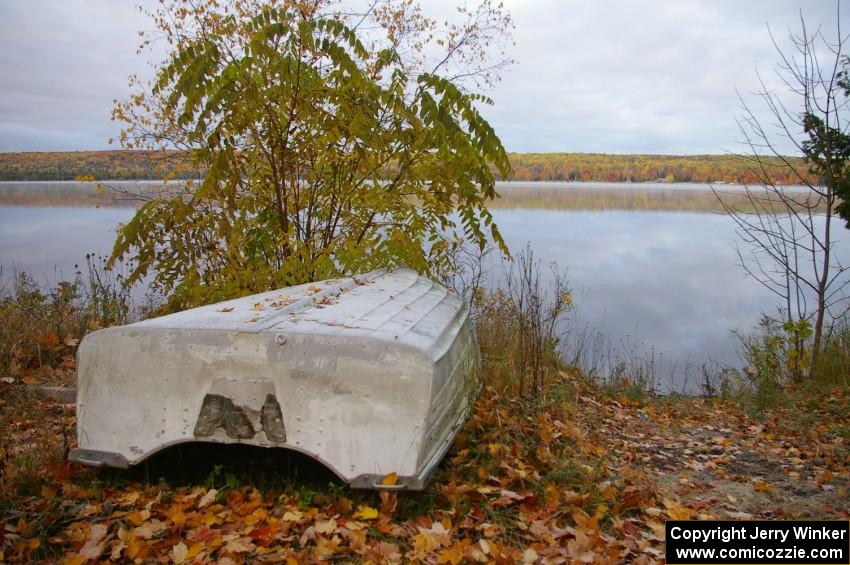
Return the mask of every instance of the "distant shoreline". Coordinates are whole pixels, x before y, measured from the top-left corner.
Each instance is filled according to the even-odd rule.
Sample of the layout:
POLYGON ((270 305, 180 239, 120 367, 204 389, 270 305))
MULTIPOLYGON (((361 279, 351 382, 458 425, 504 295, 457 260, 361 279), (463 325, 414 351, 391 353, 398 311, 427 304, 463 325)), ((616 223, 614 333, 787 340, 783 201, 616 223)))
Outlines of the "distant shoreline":
MULTIPOLYGON (((647 183, 681 184, 696 183, 740 184, 755 182, 759 175, 752 169, 752 161, 735 155, 670 155, 575 153, 508 153, 514 174, 507 181, 572 183, 576 182, 647 183)), ((167 176, 177 179, 198 178, 201 172, 193 166, 188 153, 170 150, 142 151, 109 150, 105 151, 31 152, 0 153, 0 181, 72 181, 82 176, 91 176, 97 180, 110 179, 114 181, 142 180, 158 181, 167 176)), ((775 166, 777 181, 782 184, 792 184, 788 172, 780 166, 775 166)), ((793 164, 803 164, 800 157, 787 157, 793 164)))

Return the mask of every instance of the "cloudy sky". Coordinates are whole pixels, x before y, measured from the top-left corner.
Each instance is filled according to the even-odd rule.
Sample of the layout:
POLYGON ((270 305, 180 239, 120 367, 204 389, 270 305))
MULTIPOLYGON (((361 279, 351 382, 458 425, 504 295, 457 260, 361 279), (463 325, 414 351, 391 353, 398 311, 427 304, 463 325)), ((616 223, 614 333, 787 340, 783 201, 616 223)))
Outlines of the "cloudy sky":
MULTIPOLYGON (((739 107, 736 88, 744 95, 757 89, 756 69, 773 85, 773 71, 777 58, 766 27, 781 39, 789 27, 798 28, 801 5, 808 24, 821 23, 833 34, 836 22, 836 0, 621 0, 505 0, 516 24, 513 67, 490 94, 496 105, 484 110, 509 151, 566 151, 624 153, 716 153, 738 149, 739 134, 734 119, 739 107)), ((118 128, 109 120, 113 100, 127 95, 128 74, 150 75, 149 56, 137 56, 138 31, 151 28, 150 22, 134 8, 133 0, 0 0, 0 151, 107 149, 118 128)), ((841 25, 850 32, 850 6, 843 7, 841 25)), ((427 11, 430 0, 421 2, 427 11)))

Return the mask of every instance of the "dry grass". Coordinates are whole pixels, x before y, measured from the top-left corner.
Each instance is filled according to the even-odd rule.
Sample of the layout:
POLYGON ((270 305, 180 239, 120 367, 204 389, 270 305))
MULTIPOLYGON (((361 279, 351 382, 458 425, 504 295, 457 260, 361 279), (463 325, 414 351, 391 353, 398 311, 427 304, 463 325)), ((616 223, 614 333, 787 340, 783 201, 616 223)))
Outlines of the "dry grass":
POLYGON ((485 380, 519 396, 537 396, 545 389, 550 376, 563 366, 559 349, 560 323, 572 308, 572 301, 565 274, 552 264, 548 282, 544 282, 540 262, 535 260, 532 249, 528 247, 507 264, 504 281, 500 288, 490 292, 478 291, 474 299, 477 316, 477 335, 485 369, 485 380))

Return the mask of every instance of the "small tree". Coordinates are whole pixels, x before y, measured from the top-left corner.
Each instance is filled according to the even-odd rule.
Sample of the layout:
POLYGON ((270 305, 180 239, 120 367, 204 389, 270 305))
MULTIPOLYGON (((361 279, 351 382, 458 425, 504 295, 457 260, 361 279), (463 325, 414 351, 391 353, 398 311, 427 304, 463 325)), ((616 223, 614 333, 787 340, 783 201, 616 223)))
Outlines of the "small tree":
MULTIPOLYGON (((509 20, 487 2, 467 14, 466 24, 449 29, 435 44, 446 51, 427 72, 422 35, 434 26, 407 2, 374 4, 365 14, 332 13, 326 1, 238 2, 220 7, 218 3, 172 0, 156 18, 160 29, 172 48, 165 64, 158 68, 154 86, 115 108, 115 116, 129 124, 121 138, 125 148, 165 144, 189 151, 199 172, 199 182, 180 185, 145 203, 127 225, 121 227, 111 260, 131 255, 138 265, 129 278, 131 283, 153 272, 153 286, 170 296, 170 307, 179 308, 269 289, 388 266, 407 265, 423 273, 438 274, 453 268, 453 252, 460 243, 456 231, 482 248, 489 238, 505 250, 505 245, 484 203, 495 196, 494 170, 506 176, 510 170, 504 147, 475 105, 491 101, 466 90, 453 64, 481 50, 496 28, 509 26, 509 20), (419 46, 412 57, 401 56, 400 49, 419 46)), ((468 63, 466 77, 489 81, 498 66, 485 65, 479 56, 479 66, 468 63)))
POLYGON ((846 268, 834 254, 833 215, 840 215, 847 219, 850 194, 850 171, 847 167, 850 145, 846 82, 842 67, 847 61, 845 49, 848 40, 836 23, 836 39, 827 38, 820 27, 811 33, 801 17, 801 31, 796 34, 789 31, 790 50, 783 51, 774 40, 781 61, 777 71, 786 91, 772 90, 759 78, 762 89, 757 94, 775 127, 770 129, 748 103, 742 99, 743 111, 739 126, 751 153, 747 156, 758 185, 746 185, 744 200, 737 194, 715 192, 726 211, 736 223, 740 237, 753 250, 749 256, 739 252, 741 263, 749 274, 781 298, 784 327, 794 348, 788 364, 797 377, 816 363, 830 319, 843 316, 846 311, 846 268), (802 163, 784 154, 784 147, 790 143, 804 159, 802 163), (777 178, 789 179, 798 186, 781 185, 777 178), (813 335, 810 359, 805 340, 813 335))

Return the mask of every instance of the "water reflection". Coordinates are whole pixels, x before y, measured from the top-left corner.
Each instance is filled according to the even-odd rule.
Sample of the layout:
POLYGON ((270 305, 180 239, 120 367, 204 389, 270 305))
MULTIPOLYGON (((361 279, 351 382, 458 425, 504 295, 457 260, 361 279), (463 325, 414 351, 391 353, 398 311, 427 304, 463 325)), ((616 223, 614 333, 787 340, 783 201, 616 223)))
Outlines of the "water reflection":
POLYGON ((535 255, 545 263, 554 262, 568 267, 568 275, 579 307, 577 325, 581 330, 586 325, 601 331, 622 357, 635 350, 648 357, 655 355, 654 366, 662 387, 681 389, 690 377, 690 387, 697 387, 696 375, 703 364, 737 363, 737 345, 730 335, 732 328, 751 328, 762 310, 773 310, 774 296, 752 279, 747 279, 736 265, 735 234, 731 220, 723 215, 673 212, 498 210, 494 215, 510 247, 517 250, 530 241, 535 255))
POLYGON ((72 279, 77 265, 84 267, 86 253, 108 256, 112 249, 118 224, 129 221, 135 210, 131 208, 58 207, 54 206, 37 207, 29 206, 0 206, 0 267, 5 275, 15 270, 23 270, 34 276, 37 281, 49 284, 72 279))
POLYGON ((120 181, 88 182, 66 181, 37 181, 33 182, 3 181, 0 185, 0 205, 31 206, 111 207, 136 207, 145 199, 159 194, 170 186, 175 186, 175 181, 166 185, 159 181, 120 181))
MULTIPOLYGON (((498 198, 490 206, 494 208, 508 208, 576 210, 629 210, 633 211, 656 210, 706 212, 724 212, 723 208, 709 184, 623 183, 584 182, 579 183, 551 182, 508 182, 497 184, 498 198)), ((717 184, 713 189, 722 194, 725 202, 747 212, 753 208, 742 185, 717 184)), ((787 186, 782 190, 803 194, 806 188, 798 186, 787 186)), ((762 199, 767 196, 756 191, 762 199)))
MULTIPOLYGON (((507 208, 579 210, 651 210, 708 211, 721 212, 722 208, 707 184, 621 183, 586 182, 579 183, 553 182, 498 182, 496 188, 500 197, 490 203, 492 208, 507 208)), ((37 206, 90 206, 135 207, 144 199, 173 190, 181 181, 172 181, 165 185, 159 181, 105 181, 101 183, 91 182, 55 181, 51 182, 0 182, 0 205, 37 206)), ((747 205, 741 185, 714 185, 732 204, 747 205)), ((801 187, 788 187, 789 191, 801 187)))

